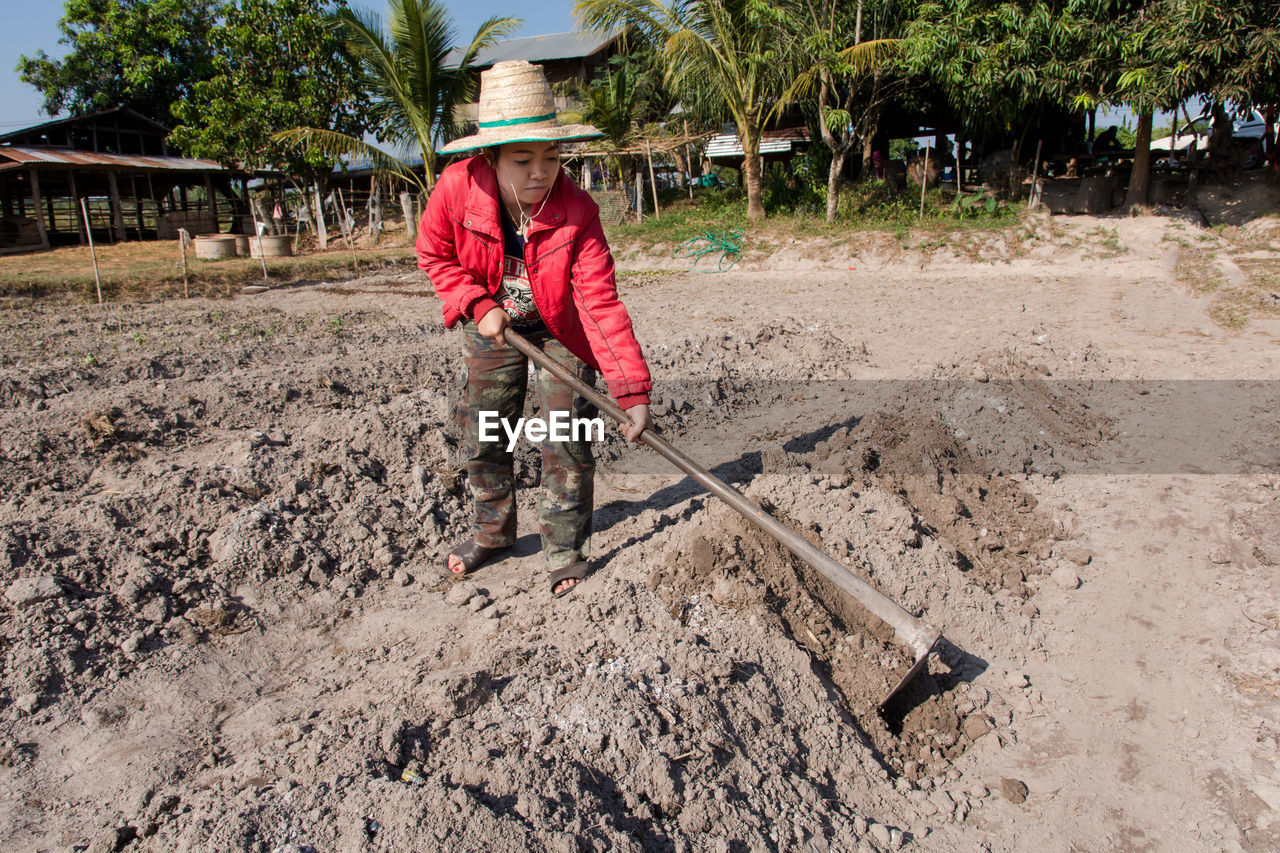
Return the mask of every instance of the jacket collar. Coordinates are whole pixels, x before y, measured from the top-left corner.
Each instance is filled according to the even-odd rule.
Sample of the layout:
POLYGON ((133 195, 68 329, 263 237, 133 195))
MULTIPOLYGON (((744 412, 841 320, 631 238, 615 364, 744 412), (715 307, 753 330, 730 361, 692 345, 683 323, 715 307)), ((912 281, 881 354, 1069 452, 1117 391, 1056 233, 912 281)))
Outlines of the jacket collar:
MULTIPOLYGON (((471 178, 466 203, 466 214, 473 230, 478 230, 495 237, 500 237, 499 200, 496 173, 482 153, 469 159, 468 170, 471 178)), ((529 229, 529 234, 558 227, 566 222, 565 201, 568 178, 562 168, 554 183, 549 198, 540 206, 529 229)))

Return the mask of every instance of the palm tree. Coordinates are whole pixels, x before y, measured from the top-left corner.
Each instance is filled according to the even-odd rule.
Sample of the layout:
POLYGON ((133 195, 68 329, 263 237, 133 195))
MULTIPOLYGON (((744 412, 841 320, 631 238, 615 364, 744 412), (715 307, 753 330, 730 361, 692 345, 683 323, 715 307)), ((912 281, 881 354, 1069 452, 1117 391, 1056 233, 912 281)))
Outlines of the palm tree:
POLYGON ((323 151, 329 155, 365 156, 376 170, 401 176, 428 192, 435 181, 435 153, 440 144, 457 131, 455 110, 474 96, 470 67, 480 50, 515 31, 522 23, 519 18, 493 17, 483 23, 452 65, 454 34, 449 14, 442 0, 388 0, 386 30, 378 13, 341 8, 333 18, 361 65, 363 87, 370 93, 377 138, 405 151, 418 150, 423 158, 425 183, 408 164, 353 136, 316 128, 299 128, 280 134, 279 138, 323 151))
MULTIPOLYGON (((579 116, 581 122, 594 126, 604 133, 604 145, 616 152, 610 157, 621 181, 626 181, 623 176, 626 157, 622 152, 633 145, 636 133, 637 93, 627 69, 623 66, 609 72, 578 92, 582 104, 579 116)), ((572 115, 567 115, 566 120, 575 121, 572 115)))
POLYGON ((584 123, 598 128, 604 135, 601 146, 614 152, 608 158, 621 181, 625 182, 624 172, 628 159, 624 152, 635 145, 645 99, 629 57, 615 58, 609 61, 613 67, 606 70, 585 86, 577 80, 570 81, 567 92, 580 103, 577 111, 567 111, 561 116, 566 122, 584 123))
POLYGON ((660 45, 668 85, 680 92, 706 90, 722 101, 737 127, 743 147, 748 219, 764 218, 759 150, 762 131, 776 116, 783 105, 782 94, 787 85, 790 41, 783 23, 784 12, 760 0, 673 0, 665 7, 660 0, 579 0, 574 12, 583 27, 604 31, 630 26, 660 45))

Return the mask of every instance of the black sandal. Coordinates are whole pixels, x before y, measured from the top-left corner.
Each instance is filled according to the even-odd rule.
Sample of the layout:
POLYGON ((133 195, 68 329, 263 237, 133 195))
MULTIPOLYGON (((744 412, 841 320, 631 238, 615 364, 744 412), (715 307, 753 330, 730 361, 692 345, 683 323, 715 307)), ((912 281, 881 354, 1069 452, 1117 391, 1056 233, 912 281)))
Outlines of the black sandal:
POLYGON ((583 559, 565 566, 551 571, 550 576, 551 589, 553 597, 561 597, 578 588, 581 584, 593 571, 589 563, 583 559), (557 592, 556 587, 565 580, 576 580, 579 581, 557 592))
POLYGON ((511 546, 496 547, 492 548, 480 545, 471 538, 460 543, 451 550, 448 556, 456 556, 461 561, 463 568, 461 572, 454 572, 449 566, 447 556, 444 573, 448 577, 455 580, 469 575, 495 556, 506 551, 511 546))

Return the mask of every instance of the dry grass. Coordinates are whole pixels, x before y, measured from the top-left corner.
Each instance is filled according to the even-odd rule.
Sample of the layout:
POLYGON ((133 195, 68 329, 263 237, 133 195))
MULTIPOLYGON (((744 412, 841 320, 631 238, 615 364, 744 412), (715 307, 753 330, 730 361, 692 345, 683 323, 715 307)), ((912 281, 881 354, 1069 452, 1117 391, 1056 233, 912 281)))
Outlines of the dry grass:
MULTIPOLYGON (((175 241, 127 242, 96 247, 103 299, 117 303, 182 297, 184 286, 179 244, 175 241)), ((92 256, 88 247, 69 247, 28 254, 0 256, 0 300, 52 299, 73 302, 93 302, 97 300, 92 256)), ((351 250, 340 240, 330 241, 328 250, 306 249, 294 257, 267 259, 267 271, 273 286, 312 280, 350 279, 356 274, 351 250)), ((263 284, 262 264, 258 259, 242 257, 214 261, 198 260, 191 249, 187 249, 188 291, 191 296, 226 297, 239 293, 244 287, 263 284)), ((378 247, 357 247, 360 274, 387 268, 413 268, 413 251, 402 236, 384 238, 378 247)))
POLYGON ((1209 317, 1221 327, 1229 329, 1242 329, 1254 318, 1280 316, 1280 263, 1271 259, 1250 259, 1237 256, 1232 259, 1245 275, 1245 281, 1237 286, 1229 282, 1214 260, 1219 252, 1236 253, 1219 245, 1211 249, 1191 245, 1182 242, 1176 272, 1178 278, 1191 292, 1212 297, 1212 303, 1208 310, 1209 317))

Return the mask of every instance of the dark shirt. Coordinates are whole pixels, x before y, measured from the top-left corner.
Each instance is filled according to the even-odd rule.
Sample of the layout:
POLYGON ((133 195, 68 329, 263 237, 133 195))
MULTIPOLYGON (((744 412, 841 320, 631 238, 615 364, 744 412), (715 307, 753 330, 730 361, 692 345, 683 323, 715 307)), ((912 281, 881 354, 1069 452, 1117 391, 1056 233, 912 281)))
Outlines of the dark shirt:
POLYGON ((514 223, 504 207, 499 204, 504 242, 503 283, 497 295, 497 301, 508 314, 514 327, 527 328, 541 324, 541 318, 534 300, 525 265, 524 256, 525 239, 520 235, 514 223))

